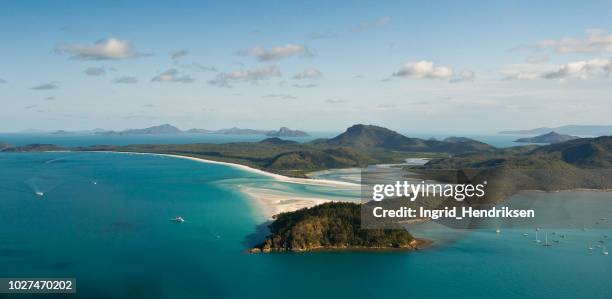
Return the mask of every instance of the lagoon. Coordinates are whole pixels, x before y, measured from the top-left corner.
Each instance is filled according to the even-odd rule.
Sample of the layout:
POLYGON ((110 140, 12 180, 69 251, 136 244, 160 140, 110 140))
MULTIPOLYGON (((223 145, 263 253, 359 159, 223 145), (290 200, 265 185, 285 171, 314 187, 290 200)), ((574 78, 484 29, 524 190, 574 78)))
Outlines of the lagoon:
POLYGON ((413 233, 438 241, 430 249, 414 252, 332 252, 269 254, 248 254, 244 250, 264 236, 262 225, 267 219, 254 201, 240 191, 239 185, 261 186, 304 195, 346 196, 336 190, 279 182, 274 179, 227 166, 159 156, 94 153, 1 153, 0 161, 0 277, 77 277, 77 298, 285 298, 290 294, 296 298, 394 298, 401 297, 424 298, 608 298, 612 292, 612 259, 599 253, 601 249, 587 250, 588 244, 611 232, 607 229, 562 230, 567 237, 549 248, 534 243, 532 231, 506 229, 499 234, 489 230, 454 231, 443 229, 427 229, 413 233), (181 215, 187 221, 179 224, 167 220, 181 215))

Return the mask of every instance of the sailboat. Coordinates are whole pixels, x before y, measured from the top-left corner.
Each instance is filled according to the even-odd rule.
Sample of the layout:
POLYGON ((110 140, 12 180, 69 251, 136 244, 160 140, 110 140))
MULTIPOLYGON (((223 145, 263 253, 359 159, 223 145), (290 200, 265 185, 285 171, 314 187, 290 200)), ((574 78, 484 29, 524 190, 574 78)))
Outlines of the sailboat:
POLYGON ((545 238, 545 244, 544 242, 543 246, 548 247, 548 246, 552 246, 552 244, 548 243, 547 235, 547 231, 546 233, 545 238))
POLYGON ((540 239, 539 241, 538 234, 538 230, 536 230, 535 238, 535 242, 538 243, 542 242, 541 241, 540 239))
POLYGON ((589 242, 588 250, 593 250, 593 248, 591 244, 591 242, 589 242))

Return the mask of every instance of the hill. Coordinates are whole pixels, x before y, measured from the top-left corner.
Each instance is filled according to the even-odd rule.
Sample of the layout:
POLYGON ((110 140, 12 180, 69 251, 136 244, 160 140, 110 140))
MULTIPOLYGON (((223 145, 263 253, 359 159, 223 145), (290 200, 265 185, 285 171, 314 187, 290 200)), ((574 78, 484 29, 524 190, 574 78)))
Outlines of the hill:
POLYGON ((151 135, 158 134, 175 134, 183 132, 176 127, 169 124, 164 124, 162 125, 154 126, 146 128, 140 129, 129 129, 117 132, 118 131, 110 131, 100 132, 97 134, 110 135, 126 135, 147 134, 151 135))
POLYGON ((275 137, 304 137, 309 136, 306 132, 298 130, 292 130, 286 127, 282 127, 277 131, 270 131, 266 133, 266 136, 275 137))
POLYGON ((358 124, 349 128, 343 133, 331 139, 319 139, 313 142, 314 144, 330 146, 344 146, 365 149, 380 148, 380 149, 411 152, 434 152, 455 154, 472 152, 493 151, 495 148, 487 144, 472 139, 452 137, 441 141, 435 140, 425 140, 417 138, 410 138, 391 130, 379 126, 358 124))
POLYGON ((549 133, 532 137, 525 138, 521 138, 514 141, 514 142, 525 143, 557 143, 571 140, 581 138, 579 137, 570 135, 560 134, 557 133, 553 131, 549 132, 549 133))
POLYGON ((420 242, 414 238, 404 229, 360 229, 361 215, 360 205, 352 203, 326 203, 317 206, 277 215, 275 220, 270 224, 270 234, 264 242, 249 251, 253 253, 262 252, 274 252, 291 251, 296 252, 327 249, 403 249, 410 250, 417 249, 420 242))
POLYGON ((545 127, 533 129, 523 130, 517 130, 501 131, 500 134, 506 134, 529 135, 538 135, 553 131, 561 134, 565 134, 587 136, 599 136, 612 135, 612 126, 608 125, 566 125, 562 126, 553 128, 545 127))

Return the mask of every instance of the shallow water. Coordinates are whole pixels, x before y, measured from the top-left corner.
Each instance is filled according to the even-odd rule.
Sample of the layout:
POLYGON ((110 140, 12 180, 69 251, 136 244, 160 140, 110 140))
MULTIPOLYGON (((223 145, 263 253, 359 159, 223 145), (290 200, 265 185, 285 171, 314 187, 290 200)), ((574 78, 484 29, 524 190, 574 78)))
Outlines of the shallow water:
POLYGON ((294 188, 300 192, 330 192, 310 186, 283 186, 271 179, 222 165, 201 163, 169 157, 96 153, 26 153, 22 154, 0 154, 0 277, 77 277, 77 298, 372 298, 422 298, 609 298, 612 294, 612 260, 597 249, 589 252, 587 243, 611 232, 602 230, 567 230, 565 239, 551 247, 542 247, 522 230, 503 230, 501 235, 489 230, 469 231, 425 230, 421 235, 446 241, 420 252, 322 252, 302 254, 247 254, 244 249, 262 237, 261 225, 265 219, 247 197, 235 191, 231 184, 253 181, 285 190, 294 188), (186 219, 186 223, 178 224, 167 220, 180 215, 186 219), (35 195, 36 189, 44 191, 44 196, 35 195))

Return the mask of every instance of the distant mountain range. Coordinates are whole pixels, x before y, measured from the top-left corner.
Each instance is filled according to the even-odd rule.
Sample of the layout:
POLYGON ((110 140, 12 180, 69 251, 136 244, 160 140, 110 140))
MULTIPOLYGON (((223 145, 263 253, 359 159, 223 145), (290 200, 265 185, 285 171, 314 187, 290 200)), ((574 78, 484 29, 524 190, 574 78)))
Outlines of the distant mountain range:
POLYGON ((576 139, 581 138, 576 136, 571 135, 559 134, 553 131, 542 135, 540 135, 533 137, 521 138, 514 141, 514 142, 525 143, 557 143, 576 139))
POLYGON ((183 131, 176 127, 169 124, 159 125, 141 129, 129 129, 121 131, 101 131, 95 132, 95 134, 112 135, 130 135, 143 134, 147 135, 166 134, 178 134, 182 133, 203 134, 215 134, 238 135, 263 135, 271 137, 304 137, 309 136, 306 132, 298 130, 292 130, 286 127, 282 127, 278 130, 268 130, 246 129, 234 127, 227 129, 213 130, 199 129, 195 128, 183 131))
POLYGON ((504 131, 498 132, 501 134, 507 134, 530 135, 538 135, 547 133, 553 131, 560 134, 566 134, 588 136, 605 136, 612 135, 612 126, 608 125, 566 125, 562 126, 553 128, 544 127, 526 130, 504 131))

